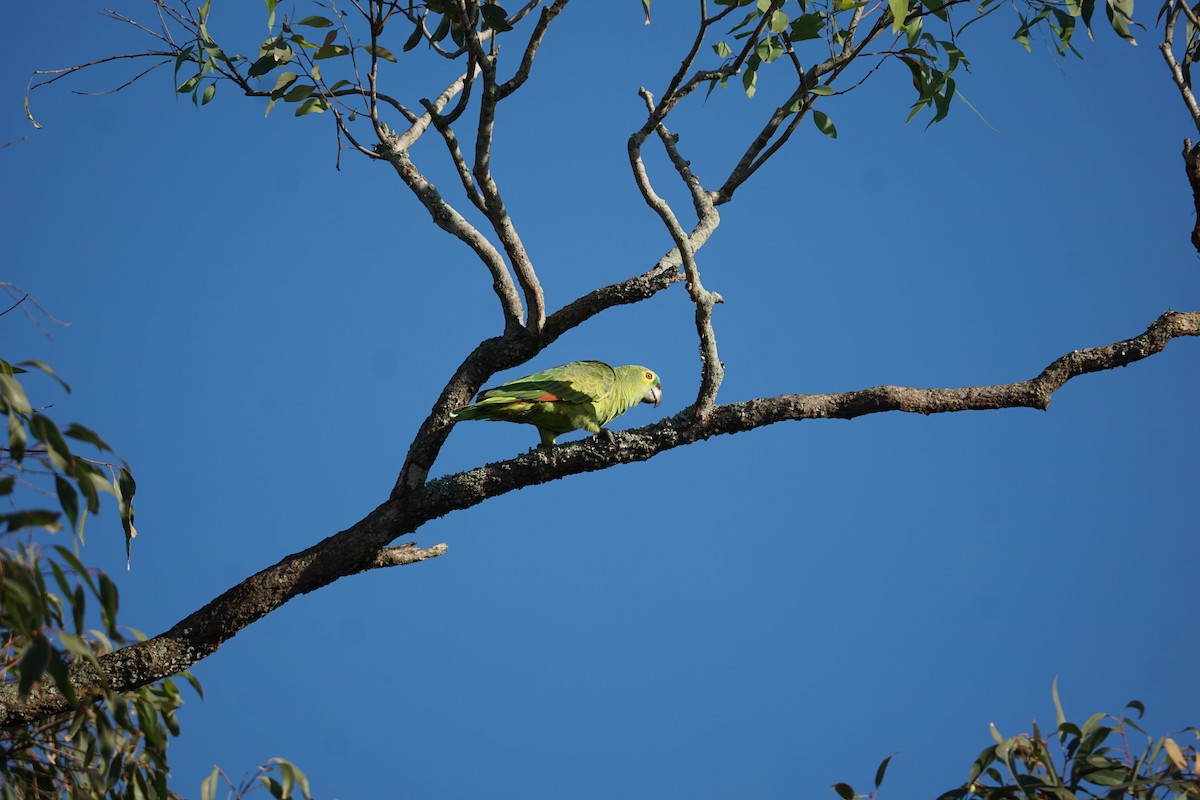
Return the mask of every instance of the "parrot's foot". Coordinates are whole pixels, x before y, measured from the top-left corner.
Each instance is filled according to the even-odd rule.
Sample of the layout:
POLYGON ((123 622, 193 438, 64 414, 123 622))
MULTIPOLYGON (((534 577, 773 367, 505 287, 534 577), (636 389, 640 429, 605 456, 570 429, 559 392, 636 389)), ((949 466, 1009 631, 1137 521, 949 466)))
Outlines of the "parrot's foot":
POLYGON ((596 440, 607 444, 611 446, 616 444, 616 438, 614 433, 610 430, 606 428, 602 428, 592 437, 596 440))

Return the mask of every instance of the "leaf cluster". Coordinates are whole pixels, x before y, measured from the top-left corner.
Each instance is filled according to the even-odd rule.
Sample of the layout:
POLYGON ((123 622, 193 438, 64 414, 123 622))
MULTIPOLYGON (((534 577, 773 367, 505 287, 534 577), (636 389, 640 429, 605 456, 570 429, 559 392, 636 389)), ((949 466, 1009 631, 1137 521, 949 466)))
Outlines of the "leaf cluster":
MULTIPOLYGON (((898 60, 910 70, 917 97, 908 114, 908 122, 927 108, 933 113, 928 125, 945 120, 958 90, 953 74, 961 66, 969 70, 970 64, 960 45, 960 35, 971 25, 994 12, 1000 5, 994 0, 965 5, 961 0, 796 0, 793 4, 762 0, 714 0, 729 10, 746 7, 746 14, 728 30, 734 41, 759 35, 740 70, 741 83, 748 98, 756 96, 761 69, 788 56, 800 71, 824 60, 829 54, 852 44, 856 33, 863 44, 889 34, 893 41, 881 51, 854 50, 854 57, 873 63, 867 75, 888 59, 898 60), (937 35, 926 30, 936 24, 937 35), (757 25, 766 16, 766 26, 757 25)), ((1014 6, 1019 23, 1013 37, 1031 52, 1030 36, 1039 29, 1046 33, 1061 55, 1069 51, 1080 56, 1070 42, 1079 19, 1091 37, 1096 0, 1027 0, 1014 6)), ((816 97, 845 93, 861 84, 865 76, 849 87, 835 89, 834 82, 842 70, 833 70, 825 82, 810 81, 786 103, 787 113, 798 113, 811 106, 816 97)), ((1133 0, 1105 0, 1106 15, 1117 34, 1136 45, 1131 29, 1133 0)), ((711 46, 723 67, 731 65, 739 50, 723 40, 711 46)), ((837 131, 828 115, 813 110, 813 122, 823 134, 836 138, 837 131)), ((709 82, 709 94, 717 85, 726 86, 728 77, 719 68, 709 82)), ((1189 29, 1189 46, 1195 42, 1194 31, 1189 29)))
MULTIPOLYGON (((1094 797, 1109 800, 1160 800, 1200 797, 1200 731, 1192 726, 1183 730, 1192 740, 1182 746, 1170 734, 1155 738, 1137 724, 1146 711, 1141 701, 1131 700, 1119 715, 1093 714, 1081 725, 1066 720, 1055 683, 1052 692, 1057 721, 1053 732, 1044 734, 1034 720, 1031 732, 1004 738, 993 724, 989 729, 995 743, 983 750, 972 764, 965 783, 941 794, 937 800, 1007 800, 1012 797, 1033 800, 1087 800, 1094 797), (1141 745, 1131 739, 1144 740, 1141 745)), ((871 795, 859 795, 848 783, 840 782, 831 787, 844 800, 877 796, 891 756, 879 765, 871 795)))
MULTIPOLYGON (((68 439, 90 445, 104 455, 114 452, 93 430, 74 423, 61 430, 51 418, 32 406, 20 378, 34 369, 55 379, 68 392, 69 388, 44 362, 28 361, 15 364, 0 360, 0 408, 6 416, 7 444, 0 457, 0 495, 8 503, 0 522, 0 686, 13 687, 22 702, 36 686, 51 684, 69 701, 70 710, 32 724, 0 728, 0 799, 52 797, 77 798, 170 798, 166 755, 169 738, 180 732, 175 713, 182 701, 175 683, 169 678, 126 693, 102 691, 98 703, 80 703, 70 674, 73 663, 98 664, 98 657, 129 643, 139 635, 123 630, 117 623, 119 600, 116 584, 104 573, 84 566, 74 549, 61 545, 45 546, 38 537, 61 532, 64 518, 80 543, 87 514, 99 512, 102 493, 115 497, 128 542, 134 534, 132 500, 136 485, 126 465, 93 460, 74 453, 68 439), (26 507, 22 500, 36 495, 55 501, 52 507, 26 507)), ((188 674, 184 675, 198 691, 200 685, 188 674)))

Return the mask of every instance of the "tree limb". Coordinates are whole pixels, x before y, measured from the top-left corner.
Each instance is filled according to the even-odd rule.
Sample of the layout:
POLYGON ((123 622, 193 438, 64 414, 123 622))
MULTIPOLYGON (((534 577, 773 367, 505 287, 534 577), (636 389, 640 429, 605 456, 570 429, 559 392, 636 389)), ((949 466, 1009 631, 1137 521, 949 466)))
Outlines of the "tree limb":
MULTIPOLYGON (((690 237, 683 229, 668 203, 655 193, 641 157, 642 140, 638 131, 629 137, 627 149, 636 184, 649 207, 659 216, 680 253, 690 295, 696 308, 695 322, 699 339, 702 374, 700 387, 694 409, 694 421, 703 426, 712 407, 723 376, 723 366, 720 361, 711 320, 713 307, 724 300, 721 296, 704 288, 695 259, 695 249, 690 237)), ((674 167, 689 189, 700 223, 715 228, 719 223, 719 215, 708 192, 704 189, 676 148, 677 138, 660 121, 655 127, 674 167)), ((655 108, 651 94, 644 87, 639 93, 646 104, 648 112, 653 116, 655 108)))
MULTIPOLYGON (((127 691, 183 671, 217 650, 223 642, 295 597, 320 588, 348 575, 381 566, 381 561, 395 557, 400 564, 410 554, 427 553, 426 558, 445 552, 440 545, 425 551, 387 548, 394 539, 414 532, 429 521, 511 491, 621 464, 647 460, 662 452, 722 434, 733 434, 785 421, 834 418, 845 419, 889 411, 928 414, 1006 408, 1048 408, 1053 393, 1074 377, 1127 365, 1161 352, 1172 338, 1200 335, 1200 312, 1166 312, 1137 337, 1108 345, 1074 351, 1054 361, 1033 379, 1002 385, 928 389, 888 386, 831 394, 794 394, 715 406, 705 427, 690 425, 690 409, 655 424, 616 435, 611 442, 600 436, 540 450, 429 482, 420 490, 382 504, 354 526, 251 576, 158 636, 99 657, 100 672, 87 662, 75 662, 70 669, 71 681, 85 703, 96 697, 102 684, 115 691, 127 691)), ((24 703, 18 702, 16 684, 0 687, 0 726, 28 724, 68 710, 67 700, 49 685, 36 688, 24 703)))

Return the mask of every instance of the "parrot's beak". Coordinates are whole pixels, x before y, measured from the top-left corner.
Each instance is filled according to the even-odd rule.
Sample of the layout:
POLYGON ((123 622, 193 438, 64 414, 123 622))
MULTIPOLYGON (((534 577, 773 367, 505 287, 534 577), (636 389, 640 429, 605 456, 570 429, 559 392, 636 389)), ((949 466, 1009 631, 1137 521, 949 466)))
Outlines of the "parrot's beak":
POLYGON ((651 403, 656 407, 658 407, 662 399, 662 391, 660 386, 652 386, 644 396, 642 402, 645 403, 651 403))

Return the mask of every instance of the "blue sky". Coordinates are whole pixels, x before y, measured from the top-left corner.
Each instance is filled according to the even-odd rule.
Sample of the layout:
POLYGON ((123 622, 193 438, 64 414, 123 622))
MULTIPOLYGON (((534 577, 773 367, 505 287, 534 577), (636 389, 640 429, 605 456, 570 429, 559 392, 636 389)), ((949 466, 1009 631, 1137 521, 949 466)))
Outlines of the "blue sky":
MULTIPOLYGON (((321 797, 830 797, 838 779, 866 789, 881 758, 896 752, 882 797, 931 797, 961 782, 994 722, 1005 735, 1053 722, 1052 679, 1073 719, 1142 699, 1156 733, 1196 724, 1195 554, 1197 343, 1180 340, 1147 362, 1070 382, 1045 413, 1028 410, 790 423, 669 452, 647 462, 516 492, 425 526, 416 542, 449 542, 450 553, 427 564, 347 578, 252 625, 195 669, 207 692, 182 711, 183 737, 172 746, 176 790, 193 797, 214 762, 236 775, 275 755, 296 761, 321 797)), ((84 555, 120 580, 123 622, 155 634, 251 573, 352 524, 386 498, 412 435, 462 356, 502 324, 485 270, 437 228, 388 168, 344 153, 339 171, 330 119, 273 113, 223 87, 202 112, 174 94, 166 73, 113 96, 82 98, 56 86, 33 95, 40 132, 25 123, 20 103, 28 73, 144 46, 134 30, 99 17, 100 4, 14 6, 0 71, 0 142, 29 138, 0 151, 5 275, 71 326, 44 335, 11 314, 3 320, 5 359, 44 358, 73 384, 70 397, 40 385, 57 418, 90 423, 130 461, 139 482, 138 537, 129 573, 114 512, 94 519, 84 555)), ((1148 30, 1132 48, 1099 25, 1080 62, 1035 39, 1033 55, 1009 39, 1015 23, 1001 11, 962 41, 974 67, 958 86, 988 124, 961 104, 941 126, 904 125, 912 90, 906 69, 884 69, 863 90, 822 103, 840 131, 835 142, 805 124, 779 161, 741 190, 699 260, 706 286, 726 296, 714 319, 727 377, 718 401, 879 385, 958 386, 1028 379, 1064 352, 1135 336, 1166 308, 1197 309, 1200 267, 1187 239, 1194 217, 1178 151, 1190 124, 1148 30)), ((645 271, 671 244, 630 178, 624 140, 640 123, 639 85, 661 90, 688 39, 679 6, 661 1, 648 28, 637 5, 573 3, 554 25, 527 88, 501 107, 494 168, 554 310, 591 288, 645 271)), ((563 337, 518 374, 580 358, 649 365, 663 377, 665 406, 635 408, 614 426, 635 427, 675 413, 694 398, 699 370, 691 307, 681 284, 640 305, 614 310, 563 337)), ((713 182, 774 100, 766 74, 753 101, 733 87, 685 109, 673 127, 700 178, 713 182)), ((527 427, 466 422, 453 432, 433 472, 449 473, 524 452, 537 438, 527 427)), ((247 52, 265 32, 261 11, 213 3, 219 24, 247 52)), ((441 145, 427 136, 412 156, 457 201, 441 145)), ((408 103, 438 92, 450 72, 431 66, 396 84, 408 103)), ((70 89, 108 89, 129 75, 118 70, 81 77, 70 89)), ((657 187, 683 203, 660 159, 651 160, 657 187)))

